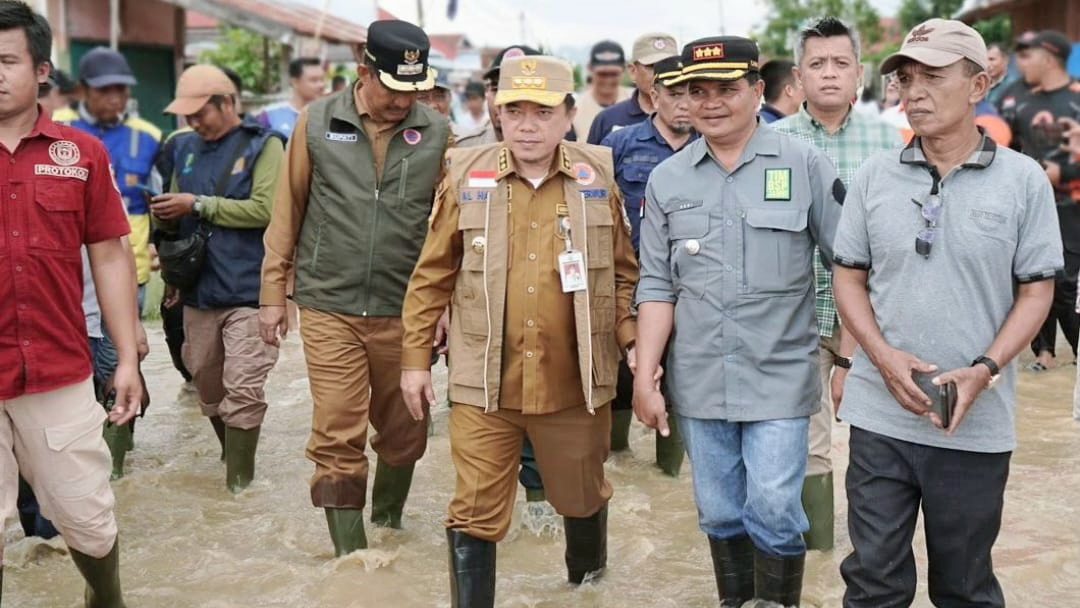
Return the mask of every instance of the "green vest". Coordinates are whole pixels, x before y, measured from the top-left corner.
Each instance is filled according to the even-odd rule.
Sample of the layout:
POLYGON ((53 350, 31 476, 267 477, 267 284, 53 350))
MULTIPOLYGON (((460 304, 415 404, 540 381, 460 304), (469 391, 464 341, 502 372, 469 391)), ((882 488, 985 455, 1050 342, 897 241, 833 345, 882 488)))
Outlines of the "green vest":
POLYGON ((426 236, 435 187, 439 178, 450 130, 448 120, 419 102, 391 136, 381 182, 377 178, 372 146, 365 133, 354 102, 354 91, 349 89, 312 103, 308 110, 307 144, 312 166, 308 203, 297 246, 294 300, 304 307, 356 316, 399 317, 406 288, 426 236))

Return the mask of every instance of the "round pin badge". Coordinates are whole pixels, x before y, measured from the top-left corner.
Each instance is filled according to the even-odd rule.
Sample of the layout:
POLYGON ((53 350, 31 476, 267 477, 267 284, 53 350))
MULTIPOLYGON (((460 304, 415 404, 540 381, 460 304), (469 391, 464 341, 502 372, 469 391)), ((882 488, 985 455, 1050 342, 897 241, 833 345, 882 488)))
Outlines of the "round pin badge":
POLYGON ((595 181, 596 175, 595 171, 592 166, 586 163, 579 162, 573 165, 572 170, 578 184, 585 186, 591 185, 595 181))
POLYGON ((700 251, 700 245, 699 241, 693 239, 686 242, 685 246, 687 253, 692 256, 696 256, 700 251))
POLYGON ((483 254, 486 248, 486 238, 478 236, 471 241, 471 246, 474 252, 478 254, 483 254))
POLYGON ((403 131, 403 137, 406 143, 410 145, 417 145, 422 139, 422 134, 418 130, 409 128, 403 131))

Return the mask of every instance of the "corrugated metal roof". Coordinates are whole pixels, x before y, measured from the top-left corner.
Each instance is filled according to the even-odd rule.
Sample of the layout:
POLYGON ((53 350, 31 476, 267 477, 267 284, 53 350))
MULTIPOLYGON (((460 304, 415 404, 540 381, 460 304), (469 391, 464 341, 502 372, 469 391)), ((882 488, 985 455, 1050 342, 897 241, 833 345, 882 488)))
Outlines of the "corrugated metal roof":
POLYGON ((335 14, 325 13, 319 9, 286 0, 164 0, 169 3, 235 25, 245 26, 262 35, 279 39, 294 35, 315 38, 318 31, 318 38, 334 43, 354 44, 366 42, 367 28, 335 14))

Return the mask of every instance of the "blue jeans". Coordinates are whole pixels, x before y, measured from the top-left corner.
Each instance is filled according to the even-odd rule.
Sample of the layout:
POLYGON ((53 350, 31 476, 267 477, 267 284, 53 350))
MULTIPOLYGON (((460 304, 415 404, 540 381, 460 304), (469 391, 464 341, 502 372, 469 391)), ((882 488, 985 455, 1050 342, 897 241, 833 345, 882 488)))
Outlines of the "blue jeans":
POLYGON ((692 474, 700 527, 708 536, 723 540, 748 534, 759 550, 774 556, 789 557, 806 553, 802 535, 810 528, 800 500, 807 461, 809 417, 743 423, 678 416, 678 422, 692 466, 692 474))

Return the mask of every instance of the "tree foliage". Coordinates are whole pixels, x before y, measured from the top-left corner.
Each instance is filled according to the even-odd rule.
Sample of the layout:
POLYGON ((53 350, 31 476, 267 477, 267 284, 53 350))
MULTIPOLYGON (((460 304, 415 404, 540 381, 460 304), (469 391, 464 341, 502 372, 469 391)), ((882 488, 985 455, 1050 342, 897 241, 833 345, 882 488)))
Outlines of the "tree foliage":
POLYGON ((222 26, 218 49, 203 52, 200 57, 200 61, 232 69, 240 75, 245 90, 258 94, 266 94, 276 91, 280 82, 279 68, 283 50, 280 43, 270 40, 243 28, 227 26, 222 26))
POLYGON ((826 16, 835 16, 856 26, 865 44, 872 44, 880 40, 879 15, 868 0, 764 0, 769 10, 767 24, 755 34, 763 55, 771 57, 793 57, 793 45, 798 31, 815 19, 826 16))
POLYGON ((902 0, 897 16, 904 30, 908 31, 924 21, 933 18, 951 19, 963 4, 963 0, 902 0))

